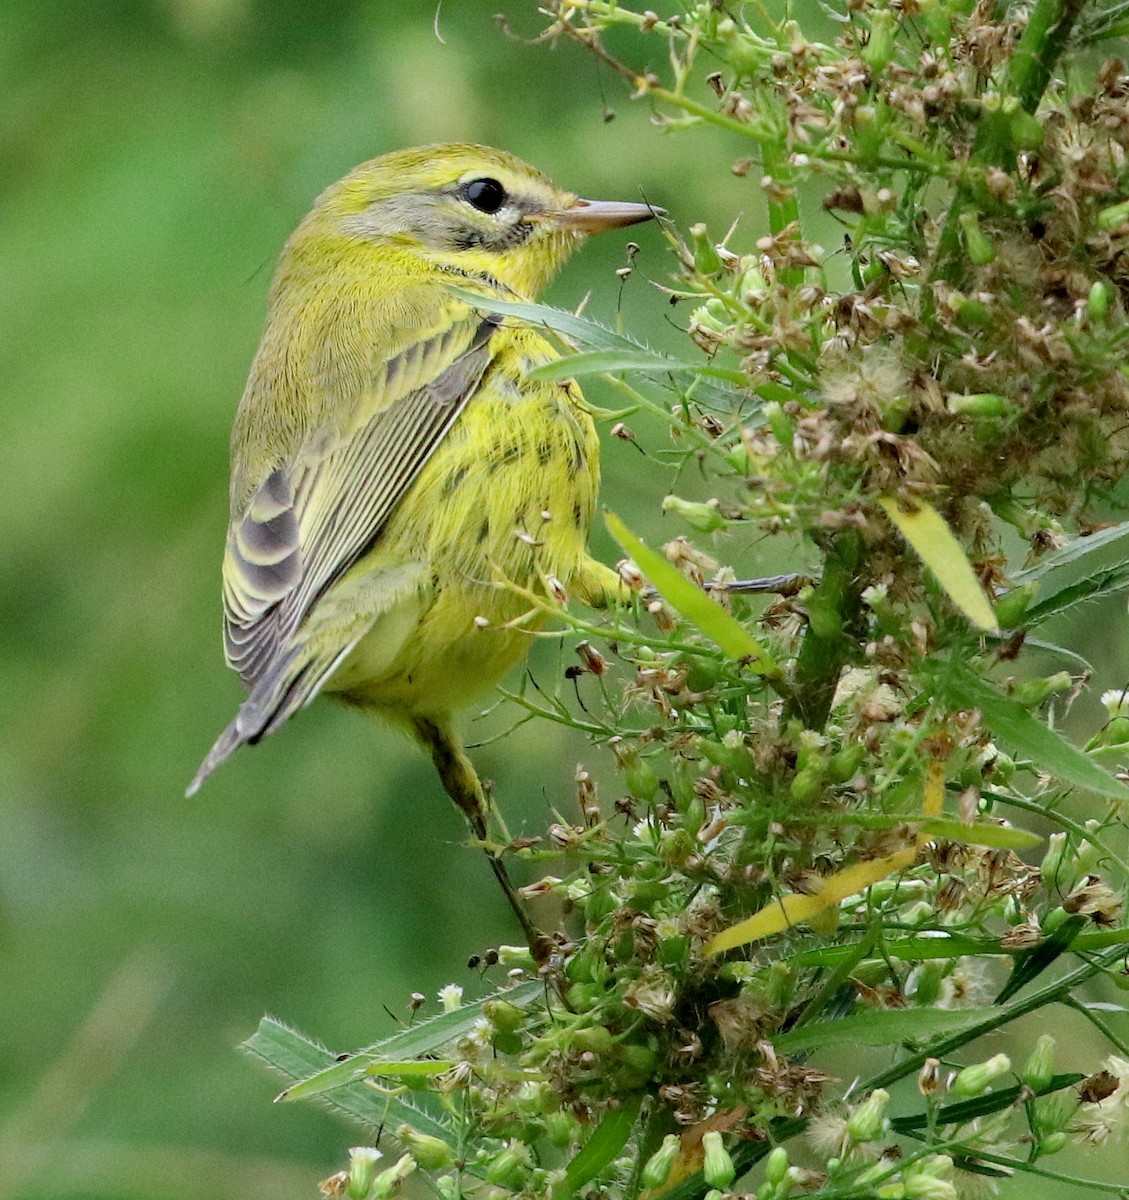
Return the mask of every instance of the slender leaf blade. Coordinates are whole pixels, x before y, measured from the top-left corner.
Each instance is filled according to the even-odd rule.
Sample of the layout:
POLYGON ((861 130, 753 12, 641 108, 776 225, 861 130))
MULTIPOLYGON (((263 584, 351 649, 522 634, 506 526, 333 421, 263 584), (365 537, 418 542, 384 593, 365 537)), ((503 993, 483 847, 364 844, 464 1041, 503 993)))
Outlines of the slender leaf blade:
POLYGON ((963 549, 947 524, 938 512, 924 501, 918 501, 915 510, 903 508, 895 498, 887 497, 879 501, 891 521, 930 570, 957 608, 977 627, 985 631, 996 630, 997 624, 992 605, 979 582, 963 549))
POLYGON ((984 1008, 949 1010, 929 1008, 873 1010, 828 1021, 810 1023, 774 1038, 773 1043, 777 1049, 789 1055, 835 1045, 891 1046, 909 1040, 917 1040, 962 1031, 993 1015, 993 1010, 984 1008))
POLYGON ((565 1172, 565 1181, 572 1194, 596 1177, 606 1166, 612 1162, 624 1147, 634 1127, 641 1105, 641 1096, 637 1095, 627 1099, 619 1108, 609 1109, 583 1146, 569 1162, 565 1172))
POLYGON ((1005 696, 963 668, 957 668, 937 675, 937 689, 951 707, 979 710, 984 726, 1009 750, 1026 758, 1064 782, 1122 802, 1129 801, 1129 788, 1036 717, 1017 701, 1005 696))
POLYGON ((673 565, 635 536, 615 514, 605 511, 605 520, 608 530, 619 545, 635 562, 665 600, 682 616, 734 659, 749 659, 757 670, 768 677, 778 677, 780 672, 766 650, 728 611, 679 573, 673 565))

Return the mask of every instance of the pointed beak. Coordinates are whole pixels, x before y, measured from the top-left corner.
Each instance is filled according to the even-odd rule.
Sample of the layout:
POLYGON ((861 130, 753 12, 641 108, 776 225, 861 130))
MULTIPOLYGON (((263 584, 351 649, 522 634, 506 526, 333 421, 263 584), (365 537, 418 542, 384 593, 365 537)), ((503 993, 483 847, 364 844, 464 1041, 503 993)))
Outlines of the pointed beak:
POLYGON ((562 227, 584 234, 589 234, 633 225, 665 214, 665 210, 656 206, 628 202, 594 201, 577 198, 570 207, 553 215, 554 221, 562 227))

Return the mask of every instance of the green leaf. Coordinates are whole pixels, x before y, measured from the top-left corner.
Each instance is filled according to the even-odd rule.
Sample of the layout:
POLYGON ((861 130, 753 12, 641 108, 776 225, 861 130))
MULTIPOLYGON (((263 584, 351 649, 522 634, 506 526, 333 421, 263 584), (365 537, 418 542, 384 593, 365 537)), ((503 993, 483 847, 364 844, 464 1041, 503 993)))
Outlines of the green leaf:
MULTIPOLYGON (((452 289, 453 294, 480 310, 517 318, 529 324, 546 328, 586 349, 661 357, 659 353, 643 343, 614 331, 599 323, 573 313, 546 305, 506 301, 465 289, 452 289)), ((712 382, 703 376, 712 373, 708 364, 702 364, 704 369, 695 369, 694 398, 718 409, 733 412, 747 405, 747 394, 712 382)))
POLYGON ((1029 849, 1042 843, 1044 839, 1031 831, 1018 828, 977 822, 969 824, 956 819, 942 818, 932 818, 916 823, 920 833, 931 839, 945 839, 963 844, 1018 850, 1029 849))
MULTIPOLYGON (((340 1114, 369 1128, 386 1123, 397 1125, 406 1123, 421 1132, 441 1138, 455 1149, 458 1137, 453 1129, 433 1114, 401 1098, 382 1094, 363 1081, 355 1081, 336 1088, 331 1095, 321 1094, 317 1097, 319 1103, 340 1114)), ((285 1079, 295 1081, 312 1077, 333 1065, 336 1057, 323 1047, 272 1018, 264 1017, 254 1035, 238 1047, 244 1052, 260 1060, 285 1079)))
POLYGON ((988 631, 996 629, 996 620, 992 606, 963 549, 947 524, 937 511, 923 501, 917 501, 914 510, 904 508, 897 500, 887 497, 879 501, 891 521, 930 570, 955 605, 978 628, 988 631))
POLYGON ((939 1008, 890 1008, 844 1016, 839 1019, 804 1026, 773 1039, 773 1046, 789 1055, 836 1045, 887 1046, 918 1039, 936 1037, 938 1033, 956 1033, 994 1014, 991 1008, 964 1008, 951 1010, 939 1008))
POLYGON ((634 372, 702 375, 722 379, 740 386, 747 384, 746 378, 741 372, 703 364, 675 360, 656 351, 619 349, 589 351, 566 356, 541 364, 527 372, 527 379, 546 382, 609 372, 634 372))
POLYGON ((619 1107, 608 1111, 577 1154, 569 1162, 565 1172, 565 1181, 570 1195, 595 1178, 606 1166, 612 1162, 624 1147, 634 1127, 642 1101, 641 1095, 628 1096, 619 1107))
POLYGON ((626 554, 630 556, 664 599, 683 617, 734 659, 749 659, 762 674, 769 678, 780 678, 780 671, 765 649, 728 611, 679 573, 673 565, 631 533, 615 514, 605 510, 605 522, 610 533, 626 554))
POLYGON ((870 1011, 820 1023, 809 1024, 774 1038, 773 1046, 788 1055, 815 1050, 826 1046, 848 1044, 874 1046, 891 1046, 900 1042, 956 1032, 975 1025, 994 1013, 991 1009, 964 1009, 951 1011, 930 1008, 870 1011))
POLYGON ((1026 758, 1061 781, 1122 802, 1129 801, 1129 788, 1104 770, 1090 758, 1037 718, 1017 701, 1003 695, 962 667, 954 666, 950 671, 937 673, 936 688, 944 702, 954 708, 979 710, 983 723, 993 736, 1010 751, 1026 758))
POLYGON ((1003 1004, 1028 983, 1032 981, 1064 953, 1069 950, 1076 937, 1087 923, 1087 917, 1075 915, 1067 918, 1048 936, 1016 959, 1009 978, 994 1000, 995 1004, 1003 1004))
POLYGON ((384 1074, 383 1064, 434 1055, 452 1042, 467 1034, 483 1016, 483 1006, 488 1000, 499 997, 520 1008, 544 997, 544 985, 538 981, 530 981, 516 987, 496 993, 479 1001, 465 1004, 452 1011, 438 1014, 390 1036, 312 1075, 302 1077, 300 1082, 286 1089, 278 1098, 284 1101, 308 1098, 361 1080, 371 1074, 384 1074))
POLYGON ((1087 537, 1077 538, 1064 547, 1044 556, 1031 567, 1016 573, 1012 578, 1015 587, 1034 582, 1038 587, 1038 601, 1030 606, 1023 620, 1023 625, 1031 625, 1083 603, 1123 590, 1129 582, 1129 521, 1087 537))

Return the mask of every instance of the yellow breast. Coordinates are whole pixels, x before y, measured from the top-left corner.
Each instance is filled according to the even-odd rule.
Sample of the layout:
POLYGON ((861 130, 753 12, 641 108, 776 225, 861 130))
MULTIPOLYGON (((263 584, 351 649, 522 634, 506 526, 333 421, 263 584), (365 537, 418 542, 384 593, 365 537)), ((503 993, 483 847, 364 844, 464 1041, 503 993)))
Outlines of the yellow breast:
POLYGON ((550 345, 529 329, 501 329, 497 353, 476 394, 394 514, 374 549, 337 587, 381 590, 391 573, 415 579, 381 615, 330 682, 328 689, 348 701, 378 707, 391 717, 445 713, 499 680, 528 651, 534 623, 523 622, 531 606, 513 588, 542 591, 550 576, 566 586, 582 565, 599 482, 598 441, 592 419, 575 384, 531 383, 524 377, 528 368, 555 356, 550 345))

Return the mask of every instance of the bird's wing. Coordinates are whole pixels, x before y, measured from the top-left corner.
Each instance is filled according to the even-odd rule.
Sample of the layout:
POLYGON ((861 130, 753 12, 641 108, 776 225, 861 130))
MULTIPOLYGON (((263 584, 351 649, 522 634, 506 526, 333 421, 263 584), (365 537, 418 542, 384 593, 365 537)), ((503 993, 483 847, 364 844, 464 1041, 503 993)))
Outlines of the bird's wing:
POLYGON ((223 569, 224 640, 228 661, 252 691, 236 718, 221 736, 199 772, 191 791, 240 745, 259 740, 317 694, 324 682, 369 627, 360 624, 343 646, 307 646, 300 636, 301 627, 318 599, 374 544, 392 513, 474 393, 493 354, 489 343, 500 319, 471 312, 466 318, 412 345, 382 365, 368 400, 352 406, 354 412, 371 412, 325 453, 300 453, 274 466, 230 524, 223 569))

